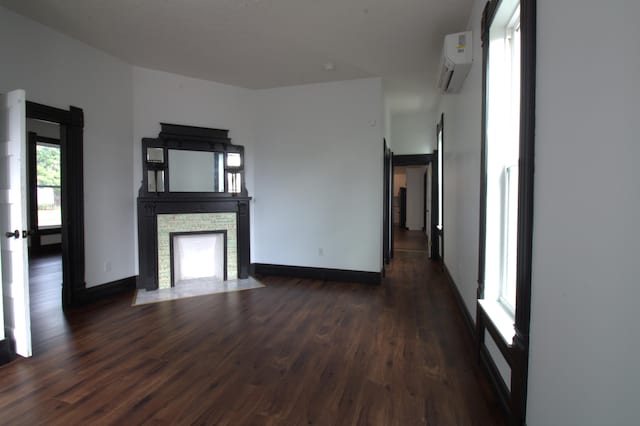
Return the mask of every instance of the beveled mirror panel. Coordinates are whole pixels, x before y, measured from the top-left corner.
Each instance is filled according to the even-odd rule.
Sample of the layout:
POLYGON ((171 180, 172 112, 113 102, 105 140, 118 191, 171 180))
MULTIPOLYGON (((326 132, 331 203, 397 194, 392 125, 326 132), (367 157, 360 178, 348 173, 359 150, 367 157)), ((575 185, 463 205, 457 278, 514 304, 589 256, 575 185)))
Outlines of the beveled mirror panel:
POLYGON ((195 151, 168 149, 168 156, 169 178, 169 192, 224 192, 224 154, 219 152, 195 151))
POLYGON ((164 163, 164 148, 150 147, 148 148, 147 149, 146 158, 147 162, 154 163, 164 163))
POLYGON ((242 164, 241 155, 240 153, 227 153, 227 167, 241 167, 242 164))

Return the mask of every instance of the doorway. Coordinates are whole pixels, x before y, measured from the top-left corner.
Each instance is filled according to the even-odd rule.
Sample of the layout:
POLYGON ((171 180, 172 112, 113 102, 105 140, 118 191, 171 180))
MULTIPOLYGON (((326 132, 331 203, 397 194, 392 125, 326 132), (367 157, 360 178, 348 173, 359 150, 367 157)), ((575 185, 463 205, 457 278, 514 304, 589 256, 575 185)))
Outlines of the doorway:
POLYGON ((84 278, 85 259, 84 254, 83 148, 84 113, 82 109, 72 106, 65 110, 33 102, 26 101, 26 118, 34 123, 43 122, 58 127, 59 131, 60 154, 60 213, 61 221, 60 232, 61 272, 62 276, 61 297, 61 304, 64 309, 79 303, 81 294, 85 287, 84 278))
POLYGON ((392 169, 392 218, 394 232, 393 249, 404 251, 427 251, 428 236, 428 227, 426 223, 428 205, 425 200, 427 193, 425 185, 425 176, 432 159, 430 154, 417 154, 415 155, 403 155, 393 156, 392 169))
POLYGON ((31 317, 32 350, 35 355, 46 351, 46 346, 53 334, 52 330, 66 327, 62 306, 62 246, 61 242, 62 210, 61 159, 60 124, 29 118, 26 120, 27 142, 27 181, 28 193, 27 202, 29 238, 28 244, 30 313, 31 317))

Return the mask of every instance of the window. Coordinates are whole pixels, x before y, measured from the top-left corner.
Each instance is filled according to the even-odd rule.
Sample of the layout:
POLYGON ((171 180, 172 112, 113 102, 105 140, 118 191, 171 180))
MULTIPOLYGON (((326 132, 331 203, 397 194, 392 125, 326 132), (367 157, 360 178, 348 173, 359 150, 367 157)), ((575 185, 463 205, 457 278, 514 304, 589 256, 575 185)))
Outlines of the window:
POLYGON ((36 189, 37 211, 37 226, 39 230, 45 229, 58 228, 61 226, 61 189, 60 160, 60 145, 38 142, 36 145, 36 189))
POLYGON ((501 8, 507 10, 497 14, 489 34, 489 49, 487 79, 487 122, 486 145, 487 176, 486 181, 487 201, 485 254, 485 299, 497 300, 512 317, 515 313, 518 228, 518 200, 520 121, 520 89, 521 85, 520 68, 520 9, 518 3, 504 1, 501 8))
POLYGON ((483 12, 481 37, 483 50, 483 105, 479 239, 478 296, 476 323, 478 345, 482 359, 502 356, 510 368, 510 387, 506 383, 506 376, 487 366, 501 399, 508 404, 509 424, 524 424, 526 419, 531 292, 535 128, 536 0, 489 0, 483 12), (487 335, 497 347, 500 355, 491 352, 485 341, 487 335))

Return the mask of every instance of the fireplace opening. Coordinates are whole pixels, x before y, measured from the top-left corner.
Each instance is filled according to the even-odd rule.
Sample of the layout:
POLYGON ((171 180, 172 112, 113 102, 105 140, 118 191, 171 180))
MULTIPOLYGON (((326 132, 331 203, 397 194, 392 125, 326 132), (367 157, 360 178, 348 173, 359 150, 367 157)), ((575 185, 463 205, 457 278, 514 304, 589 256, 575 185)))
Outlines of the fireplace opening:
POLYGON ((180 232, 170 233, 171 282, 172 287, 178 286, 184 283, 189 283, 197 281, 201 283, 227 281, 226 265, 227 261, 227 230, 216 230, 214 231, 180 232))

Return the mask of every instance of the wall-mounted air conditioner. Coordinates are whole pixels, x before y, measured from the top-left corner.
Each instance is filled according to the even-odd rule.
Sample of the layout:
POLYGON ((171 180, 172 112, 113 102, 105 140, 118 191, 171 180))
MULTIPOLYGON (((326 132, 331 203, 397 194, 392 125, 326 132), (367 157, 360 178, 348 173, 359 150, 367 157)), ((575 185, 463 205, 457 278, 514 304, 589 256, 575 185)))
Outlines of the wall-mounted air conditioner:
POLYGON ((444 41, 441 64, 438 82, 438 87, 445 92, 450 93, 457 93, 461 88, 465 79, 471 68, 473 58, 472 53, 472 45, 473 43, 471 31, 450 34, 445 37, 444 41))

